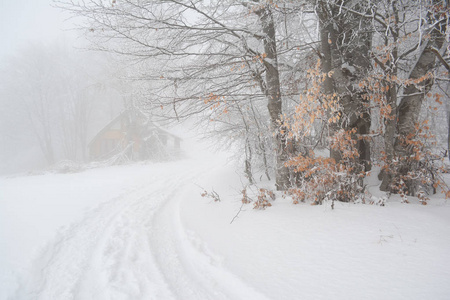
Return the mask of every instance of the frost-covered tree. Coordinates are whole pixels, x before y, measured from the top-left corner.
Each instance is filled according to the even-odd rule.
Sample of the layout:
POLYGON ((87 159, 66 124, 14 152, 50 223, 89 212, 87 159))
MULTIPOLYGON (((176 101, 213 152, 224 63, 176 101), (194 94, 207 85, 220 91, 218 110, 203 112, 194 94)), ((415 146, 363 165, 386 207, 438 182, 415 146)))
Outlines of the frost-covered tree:
POLYGON ((158 108, 152 114, 167 117, 180 118, 207 111, 228 110, 228 105, 238 108, 240 104, 229 104, 253 101, 253 106, 264 101, 266 108, 264 114, 269 118, 271 131, 274 137, 272 149, 276 150, 275 165, 277 186, 281 189, 288 187, 288 171, 284 164, 288 158, 283 130, 279 130, 283 104, 288 96, 288 86, 293 83, 284 81, 287 76, 295 77, 300 64, 298 52, 313 41, 305 39, 301 40, 297 34, 302 28, 291 25, 303 23, 294 17, 303 16, 303 6, 293 4, 288 1, 278 4, 271 1, 129 1, 57 1, 61 7, 85 18, 84 31, 91 37, 96 49, 119 53, 130 57, 141 64, 143 72, 138 77, 153 82, 152 89, 147 95, 147 107, 158 108))
MULTIPOLYGON (((438 59, 445 65, 445 36, 447 20, 447 10, 444 1, 376 1, 364 3, 357 1, 336 1, 328 0, 314 2, 319 22, 321 46, 319 54, 321 59, 321 70, 310 70, 311 88, 306 90, 304 100, 296 109, 296 114, 289 125, 291 134, 297 138, 309 134, 313 122, 327 115, 331 153, 332 160, 309 153, 299 153, 288 164, 301 174, 300 186, 306 189, 320 201, 326 198, 340 199, 348 201, 364 191, 360 164, 370 163, 370 142, 382 135, 385 147, 380 149, 383 168, 381 189, 406 194, 415 194, 422 186, 435 189, 439 182, 436 178, 435 156, 430 148, 430 127, 420 118, 425 97, 434 98, 440 103, 440 95, 433 95, 429 93, 433 85, 438 59), (372 126, 372 119, 377 122, 372 126)), ((305 195, 304 191, 298 195, 305 195)))

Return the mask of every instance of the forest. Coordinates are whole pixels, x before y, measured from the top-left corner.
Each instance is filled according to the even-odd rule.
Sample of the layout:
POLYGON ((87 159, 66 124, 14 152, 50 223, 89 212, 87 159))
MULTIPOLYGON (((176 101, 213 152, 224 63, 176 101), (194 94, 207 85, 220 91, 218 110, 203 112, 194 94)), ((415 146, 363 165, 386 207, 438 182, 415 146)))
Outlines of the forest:
POLYGON ((133 81, 141 81, 139 95, 133 105, 155 118, 181 120, 195 116, 197 124, 205 130, 207 136, 237 145, 244 171, 250 184, 257 181, 256 174, 262 173, 269 179, 275 179, 277 190, 288 191, 297 202, 308 200, 317 203, 333 199, 346 202, 365 197, 364 179, 371 170, 379 170, 382 191, 400 194, 407 202, 407 195, 419 196, 426 205, 427 194, 448 190, 439 174, 445 170, 443 160, 448 154, 448 37, 448 7, 445 1, 399 1, 395 0, 369 1, 173 1, 57 1, 58 5, 84 20, 80 25, 96 50, 115 53, 134 62, 133 81))
MULTIPOLYGON (((57 1, 53 4, 75 18, 79 34, 89 40, 90 54, 72 53, 60 46, 50 54, 39 45, 31 57, 10 62, 6 69, 2 92, 11 97, 2 128, 11 135, 27 126, 48 166, 63 160, 88 162, 89 128, 95 127, 95 121, 112 114, 112 107, 121 101, 125 109, 138 111, 154 122, 171 123, 194 122, 206 138, 214 140, 223 148, 232 147, 249 184, 255 184, 263 178, 275 181, 275 188, 292 196, 294 203, 308 201, 319 204, 326 200, 351 201, 368 199, 364 181, 369 172, 377 172, 381 191, 398 194, 407 202, 407 195, 418 196, 426 205, 427 195, 449 191, 440 174, 447 171, 444 161, 449 154, 448 39, 449 10, 445 1, 409 1, 387 0, 365 2, 336 0, 318 1, 113 1, 57 1), (67 60, 57 62, 54 57, 66 57, 73 61, 67 66, 67 60), (28 123, 10 121, 12 115, 16 119, 27 119, 28 123), (21 81, 13 79, 22 74, 21 81)), ((12 147, 1 154, 8 158, 17 151, 12 147)))

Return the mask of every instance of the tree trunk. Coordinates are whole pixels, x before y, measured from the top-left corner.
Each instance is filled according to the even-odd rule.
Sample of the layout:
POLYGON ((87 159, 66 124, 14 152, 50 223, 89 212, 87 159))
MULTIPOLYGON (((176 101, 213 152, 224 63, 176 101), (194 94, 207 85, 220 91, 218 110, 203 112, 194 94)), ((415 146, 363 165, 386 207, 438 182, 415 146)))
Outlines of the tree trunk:
MULTIPOLYGON (((415 134, 415 126, 417 123, 421 107, 425 96, 431 88, 433 84, 433 80, 431 76, 430 77, 417 84, 409 84, 404 90, 404 96, 399 105, 398 110, 398 123, 397 125, 399 137, 395 142, 395 148, 398 153, 402 155, 407 155, 408 151, 401 139, 415 134)), ((440 38, 440 39, 428 41, 427 45, 418 60, 410 76, 410 79, 421 79, 434 69, 435 65, 435 55, 429 48, 435 46, 442 47, 444 38, 440 38)))
MULTIPOLYGON (((390 85, 389 92, 387 96, 387 101, 391 108, 391 112, 387 119, 386 118, 385 127, 384 139, 386 158, 386 168, 388 168, 394 157, 394 150, 395 132, 396 126, 397 104, 397 88, 395 83, 390 85)), ((382 182, 380 186, 380 191, 389 191, 392 180, 392 174, 387 169, 383 169, 381 173, 381 178, 382 182)))
MULTIPOLYGON (((430 37, 427 41, 425 46, 409 77, 414 82, 405 87, 403 94, 405 94, 398 107, 398 122, 397 124, 398 136, 395 141, 394 147, 397 155, 404 157, 411 155, 410 150, 405 140, 413 138, 416 134, 416 128, 422 104, 425 96, 429 91, 434 83, 433 76, 428 74, 436 67, 436 58, 435 49, 441 49, 445 41, 445 24, 441 21, 438 22, 433 18, 429 22, 434 22, 435 24, 430 33, 430 37)), ((411 166, 406 164, 400 168, 400 174, 404 175, 411 171, 411 166)), ((407 188, 410 195, 415 195, 415 187, 411 184, 407 184, 407 188)), ((434 17, 430 15, 428 17, 434 17)))
MULTIPOLYGON (((370 31, 366 30, 370 25, 369 19, 362 19, 354 16, 350 13, 343 14, 337 6, 329 6, 324 2, 320 2, 318 12, 320 22, 320 35, 322 54, 321 60, 322 66, 322 72, 332 74, 331 79, 328 75, 323 82, 323 90, 325 94, 330 95, 334 93, 339 94, 341 106, 343 107, 344 121, 339 125, 336 123, 332 129, 334 132, 342 127, 347 130, 353 128, 357 129, 356 136, 363 136, 369 133, 371 121, 370 116, 365 105, 367 101, 361 96, 363 95, 354 89, 358 82, 366 77, 370 65, 369 54, 371 47, 371 40, 372 36, 370 31)), ((365 170, 370 170, 370 144, 367 140, 360 139, 357 143, 357 147, 359 155, 358 162, 363 165, 365 170)), ((330 157, 335 159, 338 163, 341 159, 340 151, 330 150, 330 157)))
POLYGON ((450 161, 450 104, 447 102, 449 101, 447 98, 446 109, 447 123, 448 127, 447 136, 447 155, 450 161))
MULTIPOLYGON (((398 124, 397 124, 399 136, 395 141, 396 150, 403 155, 407 155, 408 151, 404 146, 400 139, 404 138, 415 133, 415 126, 418 120, 419 114, 423 100, 425 96, 431 88, 434 82, 432 76, 424 77, 435 68, 436 57, 435 53, 436 49, 441 49, 444 44, 445 40, 446 25, 443 20, 437 21, 430 11, 428 18, 428 23, 435 23, 429 34, 430 36, 426 43, 425 47, 411 73, 408 79, 415 80, 421 80, 405 87, 404 92, 404 96, 399 105, 398 110, 398 124)), ((438 20, 441 17, 437 16, 438 20)))
POLYGON ((256 12, 261 22, 264 35, 263 41, 265 54, 266 56, 263 61, 266 73, 266 79, 268 103, 268 110, 270 115, 272 131, 274 135, 274 142, 276 146, 276 184, 277 190, 283 190, 289 187, 289 171, 285 164, 287 162, 288 158, 286 147, 286 132, 282 130, 280 122, 282 111, 282 104, 277 56, 276 37, 275 27, 270 7, 266 6, 256 12))
MULTIPOLYGON (((392 173, 389 167, 392 163, 395 155, 394 146, 397 121, 397 110, 398 90, 396 82, 387 82, 389 89, 386 93, 386 98, 387 104, 391 109, 389 116, 383 116, 385 119, 385 131, 384 135, 385 155, 386 155, 384 167, 378 177, 382 180, 380 187, 380 191, 388 191, 391 189, 392 179, 392 173)), ((397 77, 398 73, 397 61, 398 57, 398 47, 397 47, 399 36, 398 22, 395 22, 392 26, 391 31, 394 47, 391 54, 393 59, 387 62, 387 68, 385 68, 385 75, 389 75, 390 78, 397 77)), ((397 6, 398 4, 396 0, 391 3, 395 20, 399 19, 397 6)), ((385 46, 388 46, 388 40, 385 40, 385 46)))
MULTIPOLYGON (((333 28, 333 24, 330 19, 331 15, 327 10, 325 2, 320 2, 318 11, 320 31, 321 53, 321 64, 322 72, 326 74, 332 74, 330 73, 333 69, 333 53, 337 53, 332 48, 333 41, 336 42, 336 34, 333 28)), ((322 89, 324 94, 328 95, 332 95, 335 91, 334 80, 330 76, 326 76, 322 84, 322 89)), ((330 157, 334 159, 337 162, 341 160, 340 152, 332 149, 330 149, 330 157)), ((332 123, 331 128, 331 135, 333 135, 338 129, 336 125, 332 123)))
POLYGON ((252 151, 248 138, 247 138, 245 142, 245 170, 244 170, 250 184, 252 184, 254 183, 252 170, 251 162, 252 158, 252 151))

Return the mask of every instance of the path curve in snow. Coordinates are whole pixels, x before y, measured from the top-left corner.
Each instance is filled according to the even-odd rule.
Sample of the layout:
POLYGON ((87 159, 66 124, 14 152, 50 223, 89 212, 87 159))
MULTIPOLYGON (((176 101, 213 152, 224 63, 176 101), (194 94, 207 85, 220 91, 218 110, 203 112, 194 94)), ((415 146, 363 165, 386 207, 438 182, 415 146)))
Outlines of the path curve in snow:
POLYGON ((180 216, 180 203, 184 200, 185 192, 198 177, 211 169, 211 165, 200 165, 193 162, 184 162, 183 171, 170 172, 159 178, 127 194, 108 201, 91 212, 81 221, 60 234, 35 261, 28 281, 22 283, 13 299, 67 300, 72 299, 237 299, 265 299, 265 297, 227 271, 222 265, 220 259, 196 246, 199 242, 194 233, 188 232, 183 228, 180 216))

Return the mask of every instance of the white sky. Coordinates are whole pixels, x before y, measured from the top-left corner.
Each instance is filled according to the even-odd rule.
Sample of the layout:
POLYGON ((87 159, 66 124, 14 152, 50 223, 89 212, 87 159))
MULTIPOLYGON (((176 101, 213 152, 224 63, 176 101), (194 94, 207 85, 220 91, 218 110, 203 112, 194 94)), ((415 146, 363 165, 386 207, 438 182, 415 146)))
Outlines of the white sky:
POLYGON ((54 40, 60 37, 73 34, 63 30, 71 27, 70 24, 64 21, 67 16, 62 13, 60 9, 51 6, 53 0, 0 0, 0 39, 1 43, 0 50, 0 60, 7 55, 11 55, 29 42, 34 41, 49 41, 54 40))

